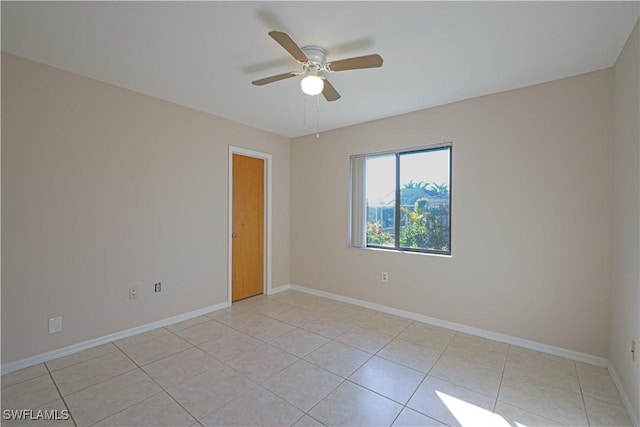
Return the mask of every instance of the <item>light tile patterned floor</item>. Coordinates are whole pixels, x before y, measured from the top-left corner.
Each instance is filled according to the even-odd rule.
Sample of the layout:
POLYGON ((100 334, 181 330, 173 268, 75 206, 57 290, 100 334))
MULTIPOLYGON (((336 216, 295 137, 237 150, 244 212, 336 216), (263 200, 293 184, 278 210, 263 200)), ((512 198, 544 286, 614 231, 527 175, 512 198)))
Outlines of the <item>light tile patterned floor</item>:
MULTIPOLYGON (((615 386, 606 369, 413 321, 295 291, 287 291, 271 296, 260 296, 239 302, 230 308, 91 349, 3 376, 1 395, 3 414, 5 409, 68 410, 72 419, 55 423, 39 421, 40 425, 163 426, 219 425, 374 426, 514 426, 518 425, 625 426, 631 424, 615 386)), ((3 420, 3 425, 12 426, 26 423, 3 420)))

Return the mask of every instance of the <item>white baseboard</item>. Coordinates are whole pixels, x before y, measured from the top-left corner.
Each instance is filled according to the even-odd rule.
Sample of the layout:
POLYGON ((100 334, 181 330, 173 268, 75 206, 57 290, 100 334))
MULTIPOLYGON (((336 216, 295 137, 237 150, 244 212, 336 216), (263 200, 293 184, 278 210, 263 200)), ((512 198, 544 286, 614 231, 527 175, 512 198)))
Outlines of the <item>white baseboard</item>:
POLYGON ((367 301, 318 290, 297 285, 291 285, 290 289, 328 298, 402 317, 469 334, 526 348, 533 350, 603 367, 607 367, 610 365, 608 359, 554 346, 477 328, 453 322, 443 320, 367 301))
MULTIPOLYGON (((186 320, 208 313, 229 307, 229 302, 222 303, 189 312, 143 325, 89 340, 51 351, 0 365, 0 371, 2 375, 41 363, 49 361, 76 353, 87 349, 158 328, 166 326, 186 320)), ((268 294, 271 295, 291 289, 291 285, 287 284, 270 289, 268 294)))
POLYGON ((285 285, 283 285, 273 288, 272 287, 268 293, 268 295, 272 295, 277 293, 291 289, 291 286, 293 285, 287 284, 285 285))
POLYGON ((169 325, 193 318, 208 313, 226 308, 230 305, 225 302, 160 320, 136 327, 117 332, 51 351, 16 361, 0 365, 0 371, 2 375, 21 369, 69 355, 100 345, 169 325))
POLYGON ((297 285, 289 285, 290 289, 299 291, 363 307, 441 327, 526 348, 537 351, 607 368, 617 388, 633 426, 640 427, 640 423, 622 384, 613 366, 608 359, 563 348, 489 331, 439 319, 362 300, 297 285))
POLYGON ((622 383, 613 365, 609 362, 607 367, 611 377, 615 384, 618 390, 629 417, 633 426, 640 427, 640 419, 638 418, 638 414, 636 414, 632 404, 626 393, 622 383))
MULTIPOLYGON (((530 349, 566 358, 607 368, 619 392, 631 421, 634 426, 640 427, 640 423, 631 403, 613 366, 608 359, 520 338, 476 328, 374 303, 293 284, 287 284, 270 289, 269 295, 276 294, 290 289, 343 302, 425 323, 530 349)), ((143 325, 107 335, 55 350, 1 365, 0 372, 3 375, 14 371, 69 355, 100 345, 169 325, 222 309, 227 308, 229 304, 224 302, 143 325)))

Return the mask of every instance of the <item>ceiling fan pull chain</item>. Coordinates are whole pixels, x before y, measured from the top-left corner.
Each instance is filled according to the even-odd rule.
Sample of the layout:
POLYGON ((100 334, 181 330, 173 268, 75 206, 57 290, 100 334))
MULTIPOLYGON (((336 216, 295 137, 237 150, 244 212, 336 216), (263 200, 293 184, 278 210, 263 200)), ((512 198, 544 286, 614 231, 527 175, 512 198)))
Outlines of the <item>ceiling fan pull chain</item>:
POLYGON ((303 94, 304 102, 303 122, 303 129, 307 130, 307 96, 303 94))
POLYGON ((320 96, 318 95, 316 95, 317 104, 316 113, 316 138, 319 138, 319 118, 320 100, 319 102, 320 96))

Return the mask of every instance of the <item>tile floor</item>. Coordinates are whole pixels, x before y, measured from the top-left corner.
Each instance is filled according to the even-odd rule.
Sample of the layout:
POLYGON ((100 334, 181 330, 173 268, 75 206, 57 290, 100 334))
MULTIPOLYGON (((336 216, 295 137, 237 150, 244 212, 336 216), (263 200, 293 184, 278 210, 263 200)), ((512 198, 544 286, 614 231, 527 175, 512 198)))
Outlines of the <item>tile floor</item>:
MULTIPOLYGON (((3 414, 5 409, 69 410, 71 419, 45 425, 156 426, 226 425, 365 426, 536 426, 622 426, 631 424, 616 388, 606 369, 413 321, 295 291, 287 291, 271 296, 259 296, 236 303, 232 307, 91 349, 3 376, 1 393, 3 414)), ((21 425, 15 420, 2 422, 6 426, 21 425)))

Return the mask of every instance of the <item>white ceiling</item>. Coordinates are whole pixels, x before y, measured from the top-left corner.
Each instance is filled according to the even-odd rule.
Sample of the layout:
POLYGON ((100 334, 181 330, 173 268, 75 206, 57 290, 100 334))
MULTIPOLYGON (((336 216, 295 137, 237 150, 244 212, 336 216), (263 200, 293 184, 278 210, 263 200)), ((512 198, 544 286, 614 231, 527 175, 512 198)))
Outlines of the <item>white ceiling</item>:
POLYGON ((640 13, 640 2, 236 2, 2 2, 2 50, 20 56, 289 137, 315 133, 317 108, 321 131, 405 113, 491 93, 517 88, 613 66, 640 13), (297 63, 266 33, 272 29, 287 32, 300 46, 315 44, 327 48, 329 61, 378 52, 385 59, 382 68, 333 73, 328 77, 343 98, 333 103, 302 95, 297 77, 260 87, 250 85, 251 80, 300 69, 297 63), (304 128, 306 107, 308 127, 304 128))

